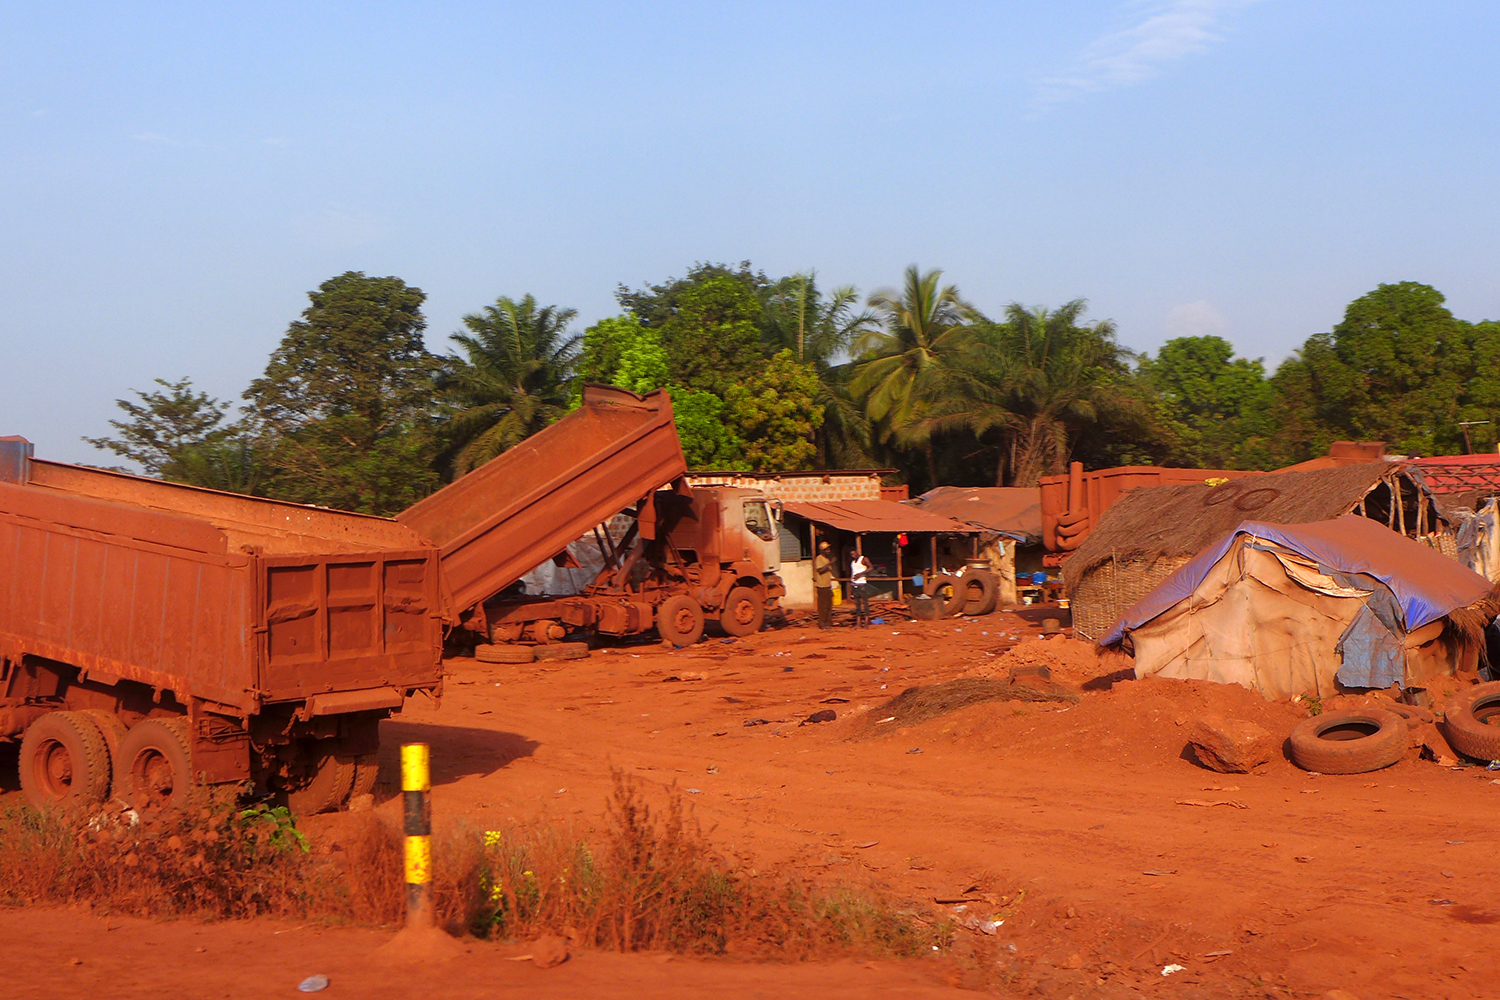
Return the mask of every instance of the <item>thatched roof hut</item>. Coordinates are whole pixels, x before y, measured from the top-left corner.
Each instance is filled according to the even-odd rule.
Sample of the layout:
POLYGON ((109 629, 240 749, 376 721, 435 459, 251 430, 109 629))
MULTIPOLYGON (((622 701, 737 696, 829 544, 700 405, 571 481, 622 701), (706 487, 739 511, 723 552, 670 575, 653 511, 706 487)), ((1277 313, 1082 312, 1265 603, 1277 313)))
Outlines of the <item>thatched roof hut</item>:
POLYGON ((1401 464, 1383 462, 1316 470, 1275 473, 1234 480, 1215 486, 1199 484, 1146 488, 1130 491, 1107 510, 1081 546, 1062 563, 1063 576, 1072 605, 1075 631, 1081 638, 1100 639, 1124 612, 1192 558, 1249 520, 1275 524, 1306 524, 1357 512, 1452 556, 1457 555, 1452 533, 1431 492, 1401 464))

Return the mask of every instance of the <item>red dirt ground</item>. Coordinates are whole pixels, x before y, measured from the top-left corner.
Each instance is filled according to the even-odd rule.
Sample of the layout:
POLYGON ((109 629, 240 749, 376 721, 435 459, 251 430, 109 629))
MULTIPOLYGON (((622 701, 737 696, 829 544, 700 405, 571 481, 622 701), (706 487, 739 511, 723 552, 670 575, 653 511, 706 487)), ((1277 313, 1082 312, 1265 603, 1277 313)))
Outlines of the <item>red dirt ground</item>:
MULTIPOLYGON (((1044 641, 1021 615, 1003 612, 978 620, 890 623, 864 631, 786 626, 733 642, 712 639, 674 653, 654 644, 597 651, 587 660, 513 667, 454 659, 443 705, 415 704, 383 726, 383 763, 392 775, 398 744, 419 739, 432 744, 434 821, 487 825, 548 815, 587 826, 600 818, 613 766, 663 787, 676 783, 722 850, 760 868, 791 867, 810 879, 874 886, 931 914, 956 912, 933 899, 971 898, 960 918, 1005 918, 994 936, 961 930, 953 954, 908 962, 771 965, 583 953, 553 971, 504 960, 520 948, 476 942, 439 973, 381 970, 370 959, 388 931, 294 927, 265 921, 215 925, 129 921, 51 909, 0 914, 7 965, 38 970, 27 997, 260 996, 290 993, 304 976, 323 971, 335 981, 326 996, 430 996, 946 996, 957 986, 1011 996, 1212 998, 1314 996, 1339 988, 1363 1000, 1500 997, 1496 838, 1500 782, 1481 768, 1449 770, 1415 756, 1374 775, 1311 776, 1280 760, 1258 775, 1216 775, 1183 758, 1186 724, 1204 711, 1248 719, 1283 734, 1305 713, 1234 687, 1164 680, 1110 682, 1088 646, 1061 637, 1044 641), (1082 693, 1079 703, 987 702, 911 727, 880 728, 866 714, 907 687, 973 674, 1006 677, 1011 666, 1044 661, 1058 682, 1082 693), (832 707, 837 722, 799 726, 812 711, 832 707)), ((305 819, 312 836, 337 835, 345 816, 305 819)))

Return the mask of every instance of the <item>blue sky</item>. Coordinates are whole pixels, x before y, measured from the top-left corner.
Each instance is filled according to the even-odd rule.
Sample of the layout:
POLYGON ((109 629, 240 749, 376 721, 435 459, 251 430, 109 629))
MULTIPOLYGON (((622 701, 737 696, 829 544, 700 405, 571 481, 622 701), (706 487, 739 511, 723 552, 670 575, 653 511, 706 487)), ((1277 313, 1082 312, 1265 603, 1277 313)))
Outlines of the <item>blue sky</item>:
POLYGON ((504 4, 22 5, 0 5, 0 433, 24 433, 47 458, 106 461, 78 438, 106 432, 115 399, 158 378, 188 375, 213 394, 236 399, 320 282, 346 270, 398 275, 428 292, 429 345, 440 351, 462 316, 505 294, 577 307, 582 325, 617 311, 613 289, 682 273, 694 260, 750 261, 774 276, 814 267, 826 283, 893 285, 909 262, 942 269, 984 311, 1087 297, 1093 317, 1115 319, 1124 344, 1149 351, 1173 334, 1222 333, 1246 355, 1275 361, 1339 320, 1346 303, 1384 281, 1415 280, 1435 284, 1464 319, 1498 318, 1500 4, 1295 3, 1290 0, 1102 0, 1059 4, 929 2, 921 4, 504 4))

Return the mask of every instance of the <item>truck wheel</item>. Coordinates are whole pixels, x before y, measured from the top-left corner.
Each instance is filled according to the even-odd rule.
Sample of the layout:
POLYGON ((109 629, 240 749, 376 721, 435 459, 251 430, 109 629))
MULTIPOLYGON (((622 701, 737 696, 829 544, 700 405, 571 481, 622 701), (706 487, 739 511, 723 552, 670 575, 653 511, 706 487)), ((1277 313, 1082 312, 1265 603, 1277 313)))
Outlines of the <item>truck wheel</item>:
POLYGON ((130 729, 122 742, 119 758, 115 763, 115 795, 136 809, 155 808, 176 808, 184 805, 193 785, 188 735, 188 723, 185 718, 144 720, 130 729))
POLYGON ((354 775, 350 798, 365 794, 373 794, 379 775, 379 753, 357 755, 354 759, 354 775))
POLYGON ((669 598, 658 607, 656 614, 658 632, 663 640, 679 647, 692 645, 702 638, 705 620, 702 608, 695 600, 685 595, 678 595, 669 598))
POLYGON ((965 602, 962 613, 967 616, 980 616, 992 613, 998 604, 999 579, 992 573, 980 570, 967 573, 963 579, 963 587, 965 602))
POLYGON ((481 662, 501 664, 518 664, 531 663, 536 657, 536 651, 530 646, 507 644, 480 644, 475 647, 475 658, 481 662))
POLYGON ((355 759, 318 748, 312 751, 314 772, 303 778, 301 785, 285 791, 286 806, 295 814, 307 815, 336 810, 347 801, 353 788, 357 767, 355 759))
POLYGON ((105 800, 109 790, 110 776, 109 754, 103 734, 92 720, 78 712, 56 711, 41 717, 27 729, 20 750, 20 780, 27 802, 38 808, 85 809, 105 800))
POLYGON ((937 574, 924 581, 923 594, 932 599, 937 610, 937 617, 943 618, 959 615, 964 609, 967 599, 962 580, 946 574, 937 574))
POLYGON ((731 589, 728 594, 719 621, 720 627, 730 636, 741 637, 751 635, 759 631, 763 624, 765 611, 763 603, 754 589, 747 587, 739 586, 731 589))

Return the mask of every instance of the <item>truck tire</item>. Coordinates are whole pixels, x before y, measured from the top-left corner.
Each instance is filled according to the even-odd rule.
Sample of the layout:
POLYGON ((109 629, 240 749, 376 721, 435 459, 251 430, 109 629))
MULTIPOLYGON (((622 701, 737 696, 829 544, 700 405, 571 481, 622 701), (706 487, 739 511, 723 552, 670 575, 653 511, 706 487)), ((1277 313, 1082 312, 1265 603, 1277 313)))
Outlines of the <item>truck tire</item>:
POLYGON ((719 619, 720 626, 728 636, 743 637, 757 633, 763 626, 765 610, 764 605, 756 590, 749 587, 737 586, 729 591, 719 619))
POLYGON ((296 815, 309 815, 336 810, 348 800, 355 781, 356 763, 354 758, 336 754, 319 747, 312 751, 314 773, 298 787, 284 792, 287 808, 296 815))
POLYGON ((480 644, 475 647, 475 658, 481 662, 501 664, 518 664, 531 663, 537 658, 535 649, 530 646, 507 644, 480 644))
POLYGON ((565 642, 540 646, 536 647, 535 656, 536 661, 555 660, 572 660, 588 658, 590 654, 589 646, 583 642, 565 642))
POLYGON ((354 759, 354 772, 353 781, 350 793, 350 798, 365 794, 373 794, 379 777, 379 753, 357 755, 354 759))
POLYGON ((658 632, 664 641, 678 647, 694 645, 703 635, 705 619, 702 608, 694 599, 685 595, 677 595, 667 599, 657 608, 656 621, 658 632))
POLYGON ((933 601, 939 618, 953 617, 961 613, 968 602, 961 579, 945 574, 938 574, 932 576, 924 582, 923 593, 933 601))
POLYGON ((119 758, 115 761, 114 774, 115 795, 137 810, 152 808, 179 808, 186 802, 193 785, 187 720, 183 718, 144 720, 130 729, 122 742, 119 758))
POLYGON ((965 602, 962 613, 967 616, 980 616, 992 613, 997 606, 999 591, 999 579, 994 574, 986 571, 969 571, 963 579, 964 583, 963 587, 965 602))
POLYGON ((128 732, 128 728, 120 717, 112 712, 100 710, 81 710, 79 714, 91 719, 99 728, 104 740, 109 754, 111 771, 111 782, 113 778, 114 762, 119 759, 122 744, 128 732))
POLYGON ((1405 721, 1397 714, 1382 710, 1364 710, 1325 713, 1300 722, 1290 733, 1290 755, 1293 763, 1306 770, 1327 774, 1356 774, 1382 769, 1400 760, 1408 746, 1408 735, 1405 721))
POLYGON ((1446 735, 1453 749, 1470 758, 1486 761, 1500 760, 1500 680, 1480 684, 1455 694, 1447 703, 1444 710, 1446 735))
POLYGON ((110 784, 110 757, 104 736, 93 720, 78 712, 54 711, 38 719, 27 729, 21 745, 19 765, 21 786, 27 801, 36 808, 87 809, 103 801, 108 795, 110 784))

